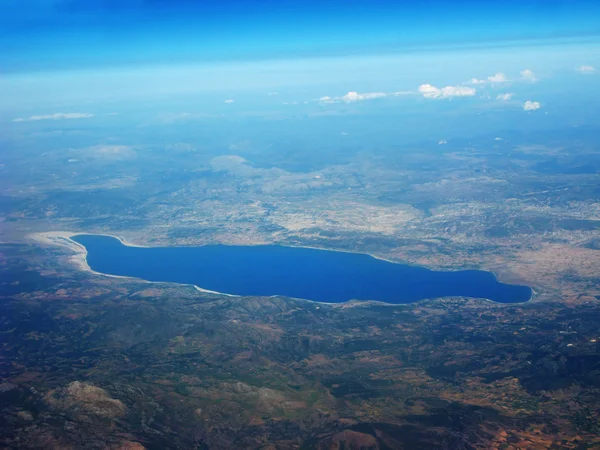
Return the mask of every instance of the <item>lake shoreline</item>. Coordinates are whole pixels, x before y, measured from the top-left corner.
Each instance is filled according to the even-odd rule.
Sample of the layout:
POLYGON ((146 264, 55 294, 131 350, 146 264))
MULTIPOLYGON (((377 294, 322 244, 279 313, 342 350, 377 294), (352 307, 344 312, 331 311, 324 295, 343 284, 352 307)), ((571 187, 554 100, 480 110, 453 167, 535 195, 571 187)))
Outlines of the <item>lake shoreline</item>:
MULTIPOLYGON (((192 283, 184 283, 173 281, 152 281, 137 277, 117 275, 113 275, 93 270, 89 265, 87 259, 88 251, 85 246, 70 238, 83 235, 109 237, 117 240, 126 247, 149 248, 174 248, 169 246, 157 247, 136 244, 128 241, 123 237, 104 233, 74 232, 61 231, 57 232, 36 233, 29 236, 34 240, 40 243, 67 247, 76 253, 70 260, 80 269, 98 275, 146 282, 148 283, 173 284, 189 286, 200 292, 231 297, 242 297, 243 295, 232 294, 206 289, 192 283)), ((482 300, 496 304, 509 305, 517 305, 531 302, 537 293, 531 287, 525 286, 529 288, 531 292, 529 299, 522 302, 503 302, 480 297, 464 296, 441 296, 421 299, 404 303, 395 303, 377 300, 350 300, 342 302, 328 302, 301 298, 288 295, 259 295, 265 297, 274 297, 278 296, 296 298, 313 302, 332 305, 349 304, 375 304, 395 306, 429 300, 444 298, 470 298, 482 300)), ((346 250, 328 249, 310 246, 270 244, 257 244, 240 247, 251 247, 267 245, 294 248, 309 249, 327 252, 334 252, 364 255, 383 262, 425 269, 435 272, 436 271, 423 266, 412 265, 391 260, 371 254, 346 250)), ((467 269, 471 271, 491 273, 497 283, 502 283, 495 272, 476 269, 467 269)), ((235 245, 225 244, 204 244, 195 247, 203 247, 213 245, 221 245, 229 247, 236 247, 235 245)), ((446 270, 442 272, 460 272, 461 268, 456 270, 446 270)), ((179 248, 188 248, 192 246, 183 246, 179 248)), ((523 286, 525 285, 510 285, 514 286, 523 286)))
POLYGON ((129 280, 153 284, 174 284, 192 287, 199 292, 230 297, 242 297, 237 295, 213 291, 205 289, 193 284, 188 284, 165 281, 153 281, 135 277, 110 274, 96 271, 91 268, 87 261, 88 250, 85 246, 71 239, 72 236, 83 235, 108 236, 119 240, 122 244, 130 247, 145 248, 152 248, 152 247, 133 244, 128 242, 119 236, 97 233, 63 232, 45 232, 41 233, 35 233, 28 236, 40 244, 66 247, 75 252, 70 261, 76 265, 78 269, 96 275, 113 278, 129 280))

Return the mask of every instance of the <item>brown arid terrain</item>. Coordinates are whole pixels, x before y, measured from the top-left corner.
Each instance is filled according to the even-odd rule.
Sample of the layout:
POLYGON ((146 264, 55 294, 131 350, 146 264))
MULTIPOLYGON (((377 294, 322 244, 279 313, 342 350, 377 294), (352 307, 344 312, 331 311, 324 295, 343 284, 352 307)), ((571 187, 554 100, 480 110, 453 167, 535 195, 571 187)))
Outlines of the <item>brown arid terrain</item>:
POLYGON ((296 145, 316 122, 293 121, 293 131, 269 129, 269 141, 241 142, 233 124, 220 134, 186 125, 184 143, 178 123, 139 128, 111 125, 44 133, 23 131, 9 140, 11 150, 1 162, 0 200, 0 448, 77 449, 401 449, 600 449, 600 196, 597 130, 584 128, 475 137, 468 140, 429 141, 403 145, 346 136, 296 145), (332 304, 280 297, 231 297, 180 285, 104 276, 89 270, 84 248, 67 239, 75 233, 106 234, 121 237, 128 245, 169 247, 214 244, 302 246, 371 254, 378 258, 441 270, 478 269, 494 272, 501 282, 531 286, 533 299, 525 304, 497 304, 482 299, 442 298, 404 305, 354 301, 332 304))
POLYGON ((435 300, 396 306, 373 303, 326 304, 283 298, 226 297, 199 292, 194 288, 105 277, 78 269, 70 260, 74 252, 66 247, 33 245, 2 245, 0 262, 2 297, 0 383, 1 446, 5 448, 140 449, 144 448, 365 449, 445 448, 468 449, 588 449, 600 447, 600 306, 595 298, 581 295, 566 302, 535 302, 513 305, 457 298, 435 300))

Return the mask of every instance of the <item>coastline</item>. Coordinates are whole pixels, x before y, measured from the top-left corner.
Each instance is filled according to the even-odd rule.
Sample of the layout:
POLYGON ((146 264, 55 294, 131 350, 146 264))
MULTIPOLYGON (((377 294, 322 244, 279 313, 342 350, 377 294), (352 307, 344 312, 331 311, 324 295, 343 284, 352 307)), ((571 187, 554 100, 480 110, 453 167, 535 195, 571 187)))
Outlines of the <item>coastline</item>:
MULTIPOLYGON (((189 284, 164 281, 151 281, 140 278, 108 274, 95 271, 90 267, 87 261, 88 252, 86 247, 70 238, 80 235, 105 236, 119 240, 121 244, 129 247, 146 248, 162 248, 137 244, 127 241, 124 237, 102 233, 57 231, 55 232, 47 232, 31 233, 28 237, 41 244, 67 247, 76 253, 69 260, 79 269, 97 275, 108 277, 133 280, 156 284, 176 284, 182 286, 190 286, 200 292, 231 297, 244 297, 240 295, 218 292, 202 288, 194 284, 189 284)), ((392 260, 368 253, 339 249, 329 249, 311 246, 293 245, 285 245, 286 247, 307 249, 366 255, 372 258, 394 264, 406 264, 431 270, 435 270, 429 268, 392 260)), ((331 305, 342 305, 351 306, 347 303, 364 305, 373 303, 392 306, 410 305, 417 302, 396 304, 374 300, 349 300, 343 303, 320 302, 308 299, 298 299, 315 303, 331 305)), ((526 286, 532 291, 529 299, 523 302, 508 303, 498 302, 485 298, 476 298, 497 305, 522 305, 532 302, 540 293, 530 286, 512 284, 516 286, 526 286)), ((494 270, 470 269, 458 269, 449 271, 471 270, 491 273, 497 283, 502 283, 494 270)), ((281 244, 251 244, 247 246, 268 245, 283 245, 281 244)), ((462 297, 438 297, 442 298, 464 298, 462 297)), ((435 300, 435 299, 423 299, 418 301, 435 300)), ((221 245, 232 246, 232 244, 217 244, 221 245)), ((208 245, 202 244, 197 247, 208 245)))

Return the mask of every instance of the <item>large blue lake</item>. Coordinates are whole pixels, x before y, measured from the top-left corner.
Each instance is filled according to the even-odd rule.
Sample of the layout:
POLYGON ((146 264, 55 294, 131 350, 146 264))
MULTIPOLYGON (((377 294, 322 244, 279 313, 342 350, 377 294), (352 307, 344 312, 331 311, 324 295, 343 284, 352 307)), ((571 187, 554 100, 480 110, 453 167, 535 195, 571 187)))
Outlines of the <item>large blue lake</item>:
POLYGON ((150 281, 171 282, 195 285, 208 290, 237 295, 254 296, 280 295, 325 302, 344 302, 351 299, 364 300, 376 300, 396 304, 413 302, 421 299, 454 296, 484 298, 503 303, 523 302, 530 299, 532 292, 529 287, 499 283, 493 273, 481 271, 432 271, 424 268, 388 262, 363 254, 280 246, 236 246, 214 245, 195 247, 163 247, 143 248, 126 246, 116 238, 98 235, 79 235, 71 238, 86 247, 88 263, 92 270, 106 274, 135 277, 150 281))

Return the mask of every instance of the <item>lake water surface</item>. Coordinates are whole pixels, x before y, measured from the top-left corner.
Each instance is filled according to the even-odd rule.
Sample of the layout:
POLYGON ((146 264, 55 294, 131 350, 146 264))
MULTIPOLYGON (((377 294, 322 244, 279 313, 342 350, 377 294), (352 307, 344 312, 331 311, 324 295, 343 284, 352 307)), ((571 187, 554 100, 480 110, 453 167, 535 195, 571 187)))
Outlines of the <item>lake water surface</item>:
POLYGON ((87 248, 87 263, 93 271, 106 274, 140 278, 148 281, 192 284, 204 289, 224 293, 249 296, 264 296, 279 295, 325 302, 344 302, 351 299, 364 300, 377 300, 395 304, 408 303, 427 298, 458 296, 482 298, 504 303, 524 302, 530 299, 532 292, 529 287, 499 283, 493 273, 473 270, 459 271, 432 271, 424 268, 388 262, 363 254, 280 246, 236 246, 214 245, 195 247, 156 247, 146 248, 126 246, 116 238, 100 235, 78 235, 71 238, 87 248))

